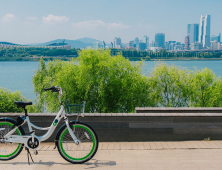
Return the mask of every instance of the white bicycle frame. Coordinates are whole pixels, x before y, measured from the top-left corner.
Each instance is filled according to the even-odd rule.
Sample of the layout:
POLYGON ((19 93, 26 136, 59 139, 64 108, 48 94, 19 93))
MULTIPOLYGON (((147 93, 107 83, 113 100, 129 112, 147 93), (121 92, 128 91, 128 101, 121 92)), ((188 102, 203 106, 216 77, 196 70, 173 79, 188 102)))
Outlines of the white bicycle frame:
MULTIPOLYGON (((39 141, 39 143, 46 140, 51 136, 61 119, 64 118, 67 128, 71 136, 77 145, 80 142, 75 135, 69 125, 69 122, 63 105, 61 104, 61 108, 52 124, 51 125, 50 127, 43 128, 35 125, 30 122, 29 116, 26 116, 26 117, 22 125, 27 122, 30 134, 29 136, 25 135, 21 136, 17 135, 12 135, 16 130, 19 127, 17 127, 13 129, 4 136, 4 140, 5 142, 18 143, 23 143, 30 149, 35 150, 38 148, 33 149, 28 146, 27 142, 32 136, 32 142, 34 142, 34 137, 38 139, 39 141), (43 130, 48 130, 45 135, 39 137, 35 135, 35 131, 33 131, 32 127, 36 129, 43 130)), ((62 96, 62 90, 60 87, 59 95, 59 99, 60 103, 61 103, 60 97, 62 96)))

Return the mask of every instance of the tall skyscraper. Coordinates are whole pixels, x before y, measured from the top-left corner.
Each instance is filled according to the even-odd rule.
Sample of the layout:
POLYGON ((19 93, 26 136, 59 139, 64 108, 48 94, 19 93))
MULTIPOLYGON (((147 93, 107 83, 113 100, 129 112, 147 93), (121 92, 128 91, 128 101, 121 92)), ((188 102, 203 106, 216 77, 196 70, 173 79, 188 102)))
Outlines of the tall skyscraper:
POLYGON ((193 43, 198 42, 199 30, 199 24, 188 24, 187 30, 187 34, 189 37, 189 44, 193 43))
POLYGON ((115 47, 113 48, 122 48, 121 39, 120 37, 115 37, 113 46, 115 47))
POLYGON ((149 46, 149 37, 145 36, 143 38, 143 43, 147 44, 146 45, 146 50, 149 46))
POLYGON ((163 33, 158 33, 156 34, 155 35, 155 47, 160 47, 165 48, 165 34, 163 33))
POLYGON ((209 15, 201 15, 199 30, 199 43, 202 43, 204 48, 209 47, 210 47, 210 24, 211 16, 209 15))

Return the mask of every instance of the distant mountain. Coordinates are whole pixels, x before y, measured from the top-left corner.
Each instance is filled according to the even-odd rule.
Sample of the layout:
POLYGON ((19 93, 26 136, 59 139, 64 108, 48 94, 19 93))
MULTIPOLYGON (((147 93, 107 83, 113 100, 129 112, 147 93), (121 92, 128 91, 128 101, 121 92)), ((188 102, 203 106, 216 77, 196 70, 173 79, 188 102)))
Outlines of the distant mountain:
MULTIPOLYGON (((87 48, 88 46, 92 47, 93 45, 93 42, 97 42, 97 40, 89 38, 85 38, 81 39, 85 42, 83 42, 79 40, 67 40, 66 38, 64 43, 72 45, 71 46, 71 48, 87 48), (92 43, 90 43, 91 41, 92 43)), ((45 43, 40 43, 30 44, 28 45, 39 46, 45 46, 56 43, 63 43, 64 39, 55 39, 57 40, 53 40, 45 43)))
POLYGON ((97 41, 101 42, 101 41, 94 39, 86 37, 78 39, 75 40, 78 41, 82 41, 80 42, 92 44, 95 42, 99 42, 97 41))
POLYGON ((13 45, 18 45, 20 44, 16 44, 8 42, 0 42, 0 44, 13 45))

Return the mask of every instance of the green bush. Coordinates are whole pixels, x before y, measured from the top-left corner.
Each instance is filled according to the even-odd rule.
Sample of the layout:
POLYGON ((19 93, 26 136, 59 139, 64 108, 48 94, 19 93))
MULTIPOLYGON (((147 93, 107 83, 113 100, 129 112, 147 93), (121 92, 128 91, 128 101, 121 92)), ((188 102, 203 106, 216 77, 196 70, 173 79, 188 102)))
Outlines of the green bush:
MULTIPOLYGON (((0 87, 0 113, 18 113, 23 112, 25 111, 21 108, 17 108, 17 106, 13 103, 16 101, 28 101, 25 97, 21 95, 21 93, 17 91, 13 92, 9 91, 11 90, 4 89, 0 87)), ((33 106, 27 106, 27 111, 33 113, 38 111, 35 105, 31 105, 33 106)))
POLYGON ((150 84, 152 88, 152 95, 154 95, 155 102, 157 106, 164 107, 222 107, 222 81, 220 77, 216 77, 215 73, 211 70, 207 68, 200 70, 197 69, 194 71, 174 66, 174 65, 170 66, 164 63, 159 63, 161 64, 157 64, 153 71, 150 75, 148 79, 150 84))

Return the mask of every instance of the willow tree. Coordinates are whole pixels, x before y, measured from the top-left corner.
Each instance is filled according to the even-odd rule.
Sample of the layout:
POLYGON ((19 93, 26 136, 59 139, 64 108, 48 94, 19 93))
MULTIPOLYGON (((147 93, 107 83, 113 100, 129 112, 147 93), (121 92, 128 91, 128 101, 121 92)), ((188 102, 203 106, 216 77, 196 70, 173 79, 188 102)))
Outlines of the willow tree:
POLYGON ((56 111, 58 108, 58 103, 54 102, 58 99, 55 93, 43 92, 43 88, 58 85, 64 89, 65 93, 62 100, 69 100, 73 103, 77 103, 80 101, 86 101, 86 112, 97 112, 101 113, 106 112, 133 112, 136 106, 154 106, 153 100, 149 100, 150 87, 146 76, 141 74, 141 63, 132 63, 121 55, 111 56, 109 50, 95 50, 90 49, 86 50, 79 51, 79 57, 69 62, 60 61, 58 60, 49 62, 46 66, 42 58, 40 64, 33 78, 34 90, 37 95, 40 106, 45 105, 48 111, 56 111))

